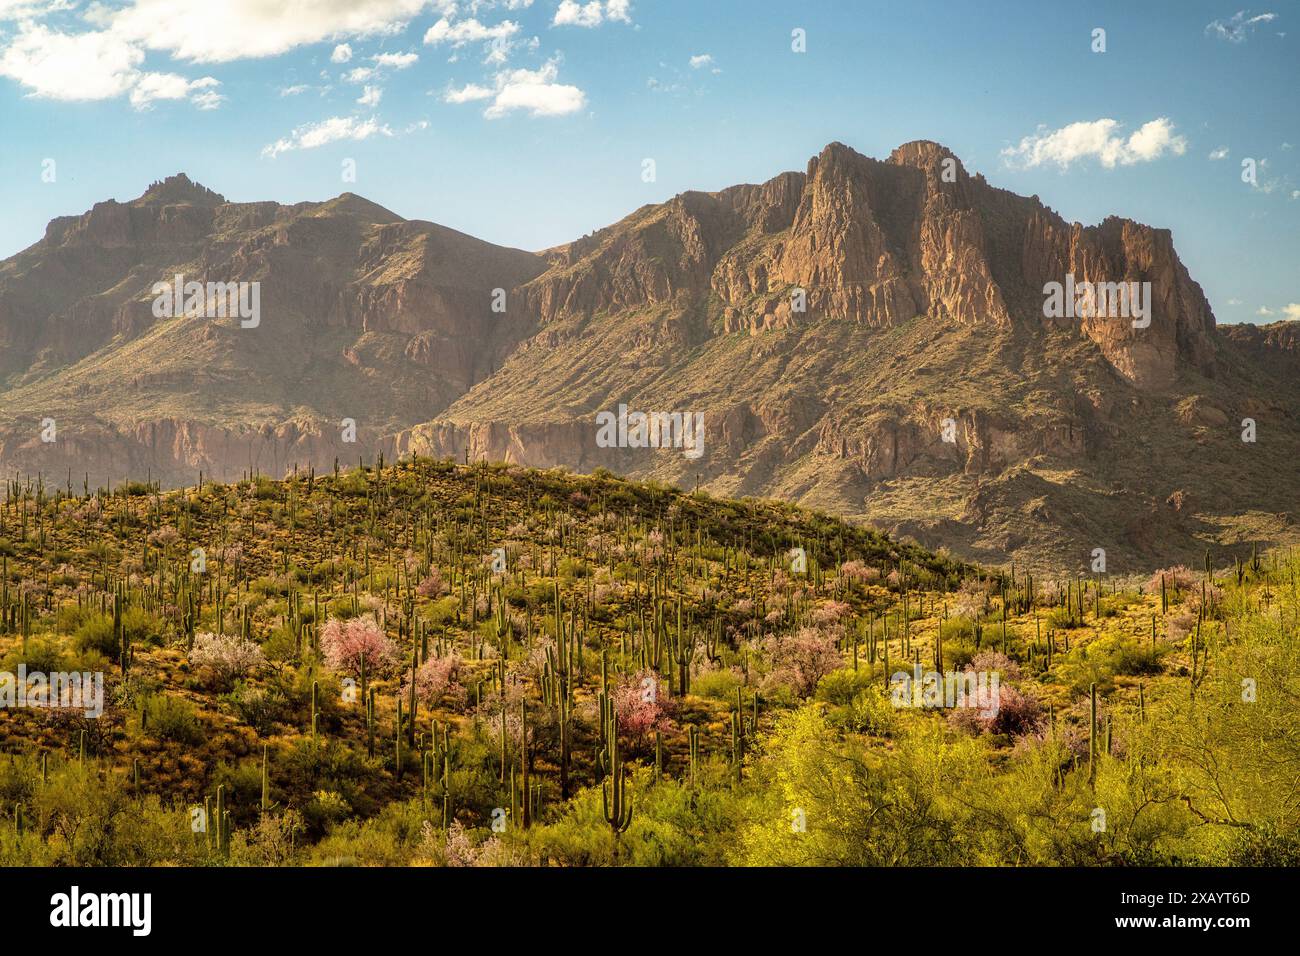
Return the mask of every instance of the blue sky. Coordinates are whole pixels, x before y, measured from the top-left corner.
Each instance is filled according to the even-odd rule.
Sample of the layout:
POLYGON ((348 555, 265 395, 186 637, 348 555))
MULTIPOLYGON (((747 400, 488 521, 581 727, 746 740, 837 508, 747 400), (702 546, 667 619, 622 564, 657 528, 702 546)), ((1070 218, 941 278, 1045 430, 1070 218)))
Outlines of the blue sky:
POLYGON ((1223 322, 1300 318, 1300 58, 1300 5, 1292 0, 1242 10, 1238 0, 1092 3, 661 0, 223 0, 0 0, 0 257, 36 242, 50 218, 81 212, 104 198, 135 198, 154 180, 181 171, 232 200, 296 202, 356 191, 406 217, 431 220, 498 243, 532 249, 563 243, 686 189, 712 190, 800 168, 830 140, 882 158, 900 143, 924 137, 942 142, 995 185, 1038 197, 1068 219, 1094 224, 1112 213, 1173 230, 1177 249, 1223 322), (805 31, 806 51, 792 51, 794 29, 805 31), (1096 28, 1105 29, 1105 52, 1093 52, 1096 28), (1243 182, 1243 160, 1254 161, 1254 183, 1243 182), (653 183, 641 176, 646 158, 656 161, 653 183), (355 163, 355 181, 344 181, 345 159, 355 163))

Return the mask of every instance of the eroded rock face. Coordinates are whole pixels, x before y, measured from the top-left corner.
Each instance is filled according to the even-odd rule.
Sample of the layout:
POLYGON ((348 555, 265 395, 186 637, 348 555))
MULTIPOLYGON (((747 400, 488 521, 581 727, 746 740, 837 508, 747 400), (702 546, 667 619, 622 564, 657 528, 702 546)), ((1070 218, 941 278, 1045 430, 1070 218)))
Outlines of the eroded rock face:
POLYGON ((1063 323, 1091 339, 1121 376, 1144 388, 1168 388, 1180 362, 1212 375, 1214 318, 1202 292, 1176 256, 1169 232, 1114 217, 1093 228, 1067 223, 1035 199, 1023 199, 989 186, 982 176, 971 177, 953 153, 936 143, 919 141, 902 145, 884 162, 865 157, 839 143, 832 144, 811 160, 805 173, 785 173, 759 186, 734 187, 715 194, 686 193, 661 206, 645 208, 622 222, 552 253, 552 268, 527 286, 528 302, 543 324, 571 314, 590 315, 671 303, 692 303, 711 292, 721 301, 724 330, 759 334, 826 317, 886 328, 922 315, 970 324, 1063 323), (1045 319, 1045 284, 1066 281, 1078 283, 1150 282, 1150 326, 1135 329, 1127 317, 1045 319), (803 311, 791 299, 795 290, 803 290, 803 311))
POLYGON ((1261 325, 1243 324, 1220 327, 1224 337, 1234 347, 1254 362, 1268 368, 1280 377, 1300 387, 1300 321, 1292 320, 1261 325))
MULTIPOLYGON (((32 422, 26 431, 13 427, 0 437, 0 460, 25 462, 35 471, 61 480, 67 476, 78 489, 87 474, 93 483, 130 478, 142 481, 147 474, 167 485, 194 484, 201 473, 206 478, 223 481, 254 473, 282 477, 295 469, 326 468, 337 458, 343 466, 356 463, 359 444, 343 443, 341 430, 325 429, 323 423, 302 424, 291 422, 251 429, 216 427, 192 420, 156 419, 120 431, 102 422, 91 428, 76 426, 59 429, 54 443, 41 442, 39 422, 32 422)), ((368 457, 378 436, 359 436, 368 457)))
POLYGON ((885 410, 865 420, 831 416, 823 421, 819 431, 817 451, 824 455, 854 463, 866 479, 883 480, 906 474, 933 475, 959 470, 970 475, 998 472, 1036 456, 1047 455, 1061 461, 1083 461, 1093 452, 1085 438, 1089 430, 1083 421, 1027 420, 1006 416, 999 419, 980 410, 958 412, 955 417, 941 409, 923 408, 885 410))
POLYGON ((1026 283, 1035 288, 1053 281, 1064 285, 1068 274, 1076 286, 1081 283, 1150 283, 1149 327, 1135 326, 1143 320, 1123 316, 1046 319, 1042 321, 1078 325, 1084 334, 1096 343, 1115 369, 1133 384, 1150 389, 1168 388, 1180 363, 1212 377, 1214 370, 1214 317, 1199 285, 1192 280, 1175 252, 1170 232, 1111 217, 1095 228, 1065 223, 1051 213, 1033 215, 1026 224, 1023 257, 1026 283))

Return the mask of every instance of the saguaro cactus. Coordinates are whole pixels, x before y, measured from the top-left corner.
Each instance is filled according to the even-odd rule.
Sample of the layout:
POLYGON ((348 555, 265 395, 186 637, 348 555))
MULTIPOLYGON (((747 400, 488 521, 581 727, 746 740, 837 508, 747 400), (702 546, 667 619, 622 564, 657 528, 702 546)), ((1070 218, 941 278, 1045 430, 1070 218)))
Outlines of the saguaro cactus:
POLYGON ((1098 742, 1097 695, 1095 682, 1090 684, 1090 714, 1089 785, 1095 789, 1098 742))
POLYGON ((225 785, 218 785, 216 793, 216 805, 215 820, 217 828, 216 836, 217 852, 224 856, 228 849, 228 814, 226 810, 225 791, 225 785))
POLYGON ((528 728, 527 705, 526 700, 521 700, 520 704, 521 722, 521 766, 523 798, 521 824, 523 828, 527 828, 531 823, 530 800, 530 780, 528 738, 528 728))
POLYGON ((629 828, 632 818, 632 807, 626 791, 627 772, 622 760, 621 751, 618 745, 616 729, 611 729, 609 785, 602 781, 602 805, 605 819, 610 827, 615 857, 617 856, 618 836, 629 828))
POLYGON ((261 778, 261 809, 263 813, 267 812, 270 808, 269 791, 268 758, 269 746, 264 744, 262 757, 261 778))
POLYGON ((313 747, 318 746, 318 734, 319 712, 318 706, 319 690, 319 682, 313 679, 311 695, 311 730, 313 747))

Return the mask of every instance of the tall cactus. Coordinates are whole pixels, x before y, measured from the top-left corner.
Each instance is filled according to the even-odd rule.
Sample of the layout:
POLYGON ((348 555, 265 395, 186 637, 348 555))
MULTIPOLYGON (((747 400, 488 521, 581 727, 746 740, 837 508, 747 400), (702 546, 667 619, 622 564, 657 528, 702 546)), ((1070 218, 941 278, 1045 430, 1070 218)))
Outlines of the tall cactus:
POLYGON ((318 735, 319 713, 318 705, 319 693, 319 682, 313 679, 311 694, 311 731, 313 748, 318 747, 318 735))
POLYGON ((524 829, 528 828, 531 822, 530 800, 531 800, 529 763, 530 759, 528 744, 528 727, 527 704, 526 700, 521 700, 520 704, 521 724, 521 765, 523 798, 521 824, 524 829))
POLYGON ((743 732, 741 711, 737 710, 732 713, 732 739, 731 750, 736 784, 740 783, 742 778, 743 743, 743 732))
POLYGON ((690 757, 690 783, 693 790, 696 786, 697 770, 699 762, 699 730, 697 726, 693 724, 689 726, 688 733, 690 757))
POLYGON ((632 818, 632 807, 626 791, 627 773, 618 743, 617 727, 610 727, 610 749, 609 783, 602 782, 602 806, 605 819, 610 828, 615 858, 617 857, 619 835, 629 828, 632 818))
POLYGON ((268 762, 269 746, 264 744, 262 757, 261 778, 261 802, 260 806, 263 814, 270 810, 269 787, 268 762))
POLYGON ((1095 789, 1096 777, 1096 769, 1098 745, 1097 694, 1095 682, 1090 684, 1090 728, 1089 745, 1089 786, 1095 789))
POLYGON ((217 829, 216 838, 216 848, 219 855, 225 856, 228 851, 228 823, 229 815, 226 810, 225 785, 218 785, 216 793, 216 805, 215 812, 217 829))
POLYGON ((419 665, 419 644, 413 644, 412 652, 411 673, 409 693, 409 713, 407 717, 408 725, 408 744, 414 750, 417 718, 417 676, 419 665))

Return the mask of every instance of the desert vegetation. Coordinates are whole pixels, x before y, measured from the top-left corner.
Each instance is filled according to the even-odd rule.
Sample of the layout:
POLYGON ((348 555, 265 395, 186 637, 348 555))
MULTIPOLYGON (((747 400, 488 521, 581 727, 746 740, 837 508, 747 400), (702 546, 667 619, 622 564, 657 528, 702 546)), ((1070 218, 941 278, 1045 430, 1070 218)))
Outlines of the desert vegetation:
POLYGON ((0 515, 0 674, 104 673, 103 714, 68 706, 7 706, 0 715, 0 865, 937 865, 1271 864, 1300 862, 1298 561, 1287 552, 1258 553, 1123 581, 1079 575, 1046 580, 1017 568, 978 568, 807 509, 766 501, 731 501, 613 477, 409 458, 272 480, 259 475, 165 492, 147 481, 96 490, 36 477, 7 480, 0 515), (929 706, 923 694, 905 698, 895 675, 996 675, 994 707, 929 706))

